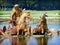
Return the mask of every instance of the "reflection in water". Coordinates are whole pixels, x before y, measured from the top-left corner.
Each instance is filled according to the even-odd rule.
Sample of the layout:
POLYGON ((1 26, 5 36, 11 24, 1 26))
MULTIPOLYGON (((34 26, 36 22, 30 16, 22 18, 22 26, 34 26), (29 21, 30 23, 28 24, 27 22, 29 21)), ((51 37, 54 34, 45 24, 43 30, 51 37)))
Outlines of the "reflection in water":
POLYGON ((3 40, 0 44, 1 45, 11 45, 11 41, 9 40, 12 38, 7 38, 3 40))
POLYGON ((45 37, 40 37, 36 38, 36 39, 38 43, 38 45, 47 45, 47 39, 49 38, 45 37))
POLYGON ((12 43, 11 41, 12 44, 10 45, 37 45, 37 41, 32 37, 28 38, 12 38, 12 43))
MULTIPOLYGON (((52 37, 35 37, 23 38, 13 37, 9 37, 0 41, 0 45, 60 45, 60 33, 59 35, 55 35, 52 37)), ((50 29, 53 28, 58 30, 59 28, 60 30, 60 24, 56 25, 58 24, 48 24, 48 28, 50 29)), ((9 26, 5 23, 1 23, 3 24, 0 23, 0 29, 3 25, 6 25, 7 27, 9 26)), ((31 25, 32 28, 36 26, 35 25, 31 25)))
POLYGON ((11 45, 26 45, 26 42, 24 38, 12 38, 12 40, 11 45))
POLYGON ((11 37, 9 38, 8 38, 1 42, 0 45, 47 45, 47 40, 46 39, 48 38, 43 37, 35 38, 35 37, 23 38, 11 37))
POLYGON ((29 37, 31 38, 28 38, 26 45, 38 45, 37 40, 33 37, 29 37))
POLYGON ((1 42, 0 40, 0 45, 60 45, 60 36, 58 36, 57 34, 52 37, 33 37, 33 36, 26 38, 28 37, 23 38, 25 37, 19 38, 21 37, 9 37, 5 39, 4 38, 1 42))
POLYGON ((48 40, 47 45, 60 45, 60 35, 59 37, 56 33, 56 35, 53 36, 55 37, 50 38, 52 37, 48 38, 48 40))

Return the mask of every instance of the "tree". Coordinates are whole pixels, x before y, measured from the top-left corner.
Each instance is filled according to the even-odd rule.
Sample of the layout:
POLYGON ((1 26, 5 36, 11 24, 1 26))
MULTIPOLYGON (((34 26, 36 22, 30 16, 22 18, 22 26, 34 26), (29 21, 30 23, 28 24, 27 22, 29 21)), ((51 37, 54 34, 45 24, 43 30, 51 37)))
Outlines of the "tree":
POLYGON ((2 0, 0 0, 0 10, 2 5, 2 0))

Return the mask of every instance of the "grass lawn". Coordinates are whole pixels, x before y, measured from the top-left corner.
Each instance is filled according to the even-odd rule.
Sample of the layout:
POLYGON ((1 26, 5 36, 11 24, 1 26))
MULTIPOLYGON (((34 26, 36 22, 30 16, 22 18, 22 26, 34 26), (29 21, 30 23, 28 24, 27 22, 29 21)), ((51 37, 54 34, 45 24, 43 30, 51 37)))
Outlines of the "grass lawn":
MULTIPOLYGON (((60 18, 60 14, 59 16, 60 10, 51 10, 43 11, 31 10, 27 10, 25 11, 30 12, 30 15, 34 18, 38 18, 46 12, 47 12, 48 17, 51 18, 60 18)), ((0 18, 1 18, 4 19, 2 18, 6 19, 10 18, 10 15, 12 11, 0 11, 0 18)))

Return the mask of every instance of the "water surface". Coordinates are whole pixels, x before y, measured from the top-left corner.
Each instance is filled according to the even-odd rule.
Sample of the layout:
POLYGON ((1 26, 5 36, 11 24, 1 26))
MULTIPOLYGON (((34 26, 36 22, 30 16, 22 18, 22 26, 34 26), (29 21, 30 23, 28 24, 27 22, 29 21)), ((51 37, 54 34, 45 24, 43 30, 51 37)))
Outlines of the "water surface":
MULTIPOLYGON (((47 23, 48 29, 52 29, 59 30, 60 28, 60 23, 56 24, 52 23, 48 24, 47 23)), ((8 29, 8 23, 7 22, 3 22, 1 23, 0 24, 0 28, 3 28, 1 27, 6 26, 8 29)), ((32 29, 37 26, 35 25, 37 24, 30 24, 30 25, 32 29)))
MULTIPOLYGON (((0 41, 0 45, 60 45, 60 35, 55 34, 53 37, 48 36, 46 37, 34 37, 32 36, 23 38, 22 36, 22 38, 16 37, 9 37, 4 39, 0 41)), ((60 24, 47 24, 49 29, 53 29, 57 30, 60 29, 60 24)), ((9 25, 5 22, 1 23, 0 24, 0 28, 1 28, 5 25, 7 28, 8 26, 9 25)), ((36 27, 36 24, 32 24, 30 25, 32 28, 36 27)))

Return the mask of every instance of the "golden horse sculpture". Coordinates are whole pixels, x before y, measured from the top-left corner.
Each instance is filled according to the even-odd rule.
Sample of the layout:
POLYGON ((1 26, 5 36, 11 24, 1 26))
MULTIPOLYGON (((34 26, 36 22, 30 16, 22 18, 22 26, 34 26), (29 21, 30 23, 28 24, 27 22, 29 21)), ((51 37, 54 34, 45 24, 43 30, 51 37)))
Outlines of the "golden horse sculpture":
POLYGON ((28 27, 28 23, 29 21, 27 20, 33 21, 32 20, 32 16, 31 18, 30 12, 23 12, 19 19, 17 19, 17 27, 16 25, 17 29, 17 35, 19 35, 19 33, 22 34, 26 33, 24 34, 26 35, 30 35, 31 32, 29 31, 31 31, 29 25, 28 27))
POLYGON ((45 17, 47 17, 47 14, 46 16, 45 14, 41 16, 39 21, 38 22, 37 27, 33 29, 33 34, 34 34, 41 35, 39 34, 43 35, 47 32, 48 28, 47 27, 47 22, 45 17))

